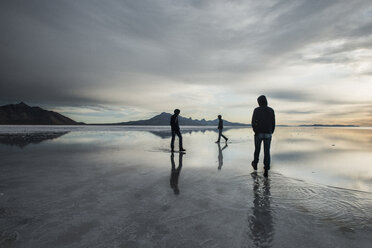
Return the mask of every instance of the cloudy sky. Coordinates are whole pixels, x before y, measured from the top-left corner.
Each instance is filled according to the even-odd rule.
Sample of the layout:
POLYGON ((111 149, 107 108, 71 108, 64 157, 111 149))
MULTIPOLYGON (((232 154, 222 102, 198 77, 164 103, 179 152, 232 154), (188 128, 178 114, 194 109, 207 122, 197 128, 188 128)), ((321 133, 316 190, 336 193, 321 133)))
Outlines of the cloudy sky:
POLYGON ((0 104, 23 102, 58 111, 76 120, 90 123, 124 121, 148 118, 161 112, 172 112, 174 108, 180 108, 184 117, 215 119, 218 114, 231 121, 249 122, 258 96, 264 93, 276 112, 278 124, 310 124, 315 123, 372 125, 372 5, 370 0, 262 0, 222 1, 170 0, 109 0, 105 1, 45 0, 1 0, 0 8, 0 104))

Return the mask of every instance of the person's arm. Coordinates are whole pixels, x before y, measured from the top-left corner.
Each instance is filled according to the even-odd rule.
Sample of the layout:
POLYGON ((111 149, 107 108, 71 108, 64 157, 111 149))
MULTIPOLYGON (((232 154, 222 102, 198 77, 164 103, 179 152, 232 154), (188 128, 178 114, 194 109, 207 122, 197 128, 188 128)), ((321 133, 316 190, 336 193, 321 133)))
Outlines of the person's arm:
POLYGON ((257 113, 256 109, 255 109, 252 116, 251 125, 252 127, 254 132, 256 133, 257 129, 258 122, 257 121, 257 113))
POLYGON ((170 123, 172 130, 177 130, 178 126, 177 120, 175 116, 171 116, 171 120, 170 123))
POLYGON ((175 125, 177 130, 180 130, 179 122, 178 115, 175 119, 176 125, 175 125))
POLYGON ((274 133, 276 123, 275 120, 275 113, 273 109, 273 111, 272 125, 272 133, 274 133))
POLYGON ((223 123, 222 119, 220 120, 219 121, 218 129, 222 129, 223 127, 223 123))

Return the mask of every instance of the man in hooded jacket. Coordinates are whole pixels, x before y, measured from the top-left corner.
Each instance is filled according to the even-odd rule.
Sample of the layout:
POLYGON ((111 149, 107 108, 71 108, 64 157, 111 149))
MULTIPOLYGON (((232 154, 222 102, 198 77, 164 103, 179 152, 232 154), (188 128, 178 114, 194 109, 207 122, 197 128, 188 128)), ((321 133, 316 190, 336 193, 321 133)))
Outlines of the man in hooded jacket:
POLYGON ((254 159, 252 162, 252 167, 257 171, 257 165, 259 160, 259 156, 262 142, 264 143, 264 171, 265 169, 264 176, 267 177, 268 175, 268 170, 270 170, 270 148, 272 136, 274 132, 275 128, 275 114, 272 108, 268 107, 268 103, 266 98, 263 94, 257 99, 259 106, 254 111, 251 124, 255 134, 254 139, 255 144, 254 159))

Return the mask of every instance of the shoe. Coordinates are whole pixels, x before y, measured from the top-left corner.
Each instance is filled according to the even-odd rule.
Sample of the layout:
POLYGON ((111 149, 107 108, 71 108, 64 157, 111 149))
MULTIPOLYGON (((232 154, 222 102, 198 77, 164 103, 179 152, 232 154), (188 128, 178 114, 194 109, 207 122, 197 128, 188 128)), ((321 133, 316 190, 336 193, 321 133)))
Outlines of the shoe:
POLYGON ((187 150, 183 148, 182 148, 178 151, 182 152, 187 150))
POLYGON ((268 177, 268 170, 266 168, 264 172, 264 177, 268 177))
POLYGON ((226 138, 225 142, 229 141, 228 140, 228 138, 226 138))
POLYGON ((256 164, 253 160, 251 164, 254 170, 257 170, 257 162, 256 164))
POLYGON ((220 141, 216 141, 215 143, 220 143, 220 141))

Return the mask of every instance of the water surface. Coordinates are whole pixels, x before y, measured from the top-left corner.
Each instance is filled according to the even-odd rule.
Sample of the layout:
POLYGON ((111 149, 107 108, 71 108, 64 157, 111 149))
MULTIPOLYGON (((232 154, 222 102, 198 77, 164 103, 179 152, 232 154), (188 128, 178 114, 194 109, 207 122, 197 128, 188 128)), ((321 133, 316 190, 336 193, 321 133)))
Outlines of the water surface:
POLYGON ((0 167, 0 246, 9 247, 220 247, 370 247, 372 231, 372 166, 372 130, 356 128, 315 128, 279 127, 274 135, 272 143, 272 168, 268 179, 263 178, 262 156, 258 172, 253 174, 250 164, 253 157, 253 134, 250 128, 228 129, 224 134, 229 137, 229 143, 214 144, 217 134, 215 129, 206 128, 182 127, 186 154, 170 153, 169 148, 170 136, 168 127, 64 126, 53 127, 39 126, 1 126, 0 131, 0 155, 2 159, 0 167))

